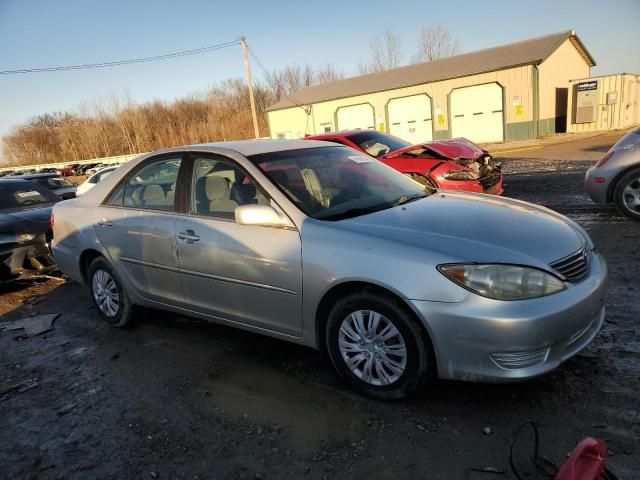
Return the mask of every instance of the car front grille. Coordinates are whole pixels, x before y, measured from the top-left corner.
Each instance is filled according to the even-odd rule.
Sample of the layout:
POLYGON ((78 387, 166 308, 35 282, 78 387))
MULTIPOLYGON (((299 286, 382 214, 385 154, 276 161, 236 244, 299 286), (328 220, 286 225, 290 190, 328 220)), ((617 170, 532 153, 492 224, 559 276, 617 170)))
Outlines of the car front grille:
POLYGON ((587 248, 583 248, 578 251, 566 257, 551 263, 550 267, 563 276, 566 281, 572 282, 576 282, 582 279, 589 272, 590 253, 587 248))
POLYGON ((517 369, 531 367, 542 363, 546 360, 549 353, 549 347, 545 347, 537 350, 514 352, 491 353, 490 358, 500 367, 504 369, 517 369))

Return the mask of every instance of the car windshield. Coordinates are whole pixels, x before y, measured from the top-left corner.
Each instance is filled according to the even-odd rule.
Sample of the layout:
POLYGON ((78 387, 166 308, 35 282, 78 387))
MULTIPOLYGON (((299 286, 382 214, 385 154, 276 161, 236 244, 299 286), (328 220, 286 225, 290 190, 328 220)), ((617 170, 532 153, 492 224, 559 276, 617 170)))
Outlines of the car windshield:
POLYGON ((59 199, 51 193, 44 190, 37 185, 29 181, 0 182, 0 211, 9 210, 32 208, 56 202, 59 199))
POLYGON ((338 220, 362 215, 389 208, 422 198, 434 192, 431 188, 426 189, 409 178, 378 161, 349 148, 336 146, 283 151, 254 155, 249 157, 279 188, 283 193, 307 215, 317 219, 328 220, 338 220))
POLYGON ((370 155, 376 158, 387 153, 411 146, 411 144, 394 136, 384 134, 374 131, 362 131, 364 132, 349 136, 349 139, 370 155))
POLYGON ((31 179, 31 180, 40 185, 46 188, 53 189, 65 188, 69 188, 74 187, 72 183, 66 179, 62 177, 43 177, 39 178, 35 178, 31 179))

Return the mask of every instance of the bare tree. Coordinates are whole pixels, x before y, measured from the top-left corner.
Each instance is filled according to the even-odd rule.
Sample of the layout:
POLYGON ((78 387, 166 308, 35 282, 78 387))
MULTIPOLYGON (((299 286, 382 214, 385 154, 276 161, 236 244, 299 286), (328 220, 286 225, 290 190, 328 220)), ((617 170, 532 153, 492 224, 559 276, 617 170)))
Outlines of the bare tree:
POLYGON ((451 56, 457 54, 460 49, 460 42, 453 39, 448 29, 439 25, 433 25, 429 26, 423 26, 421 29, 418 46, 418 53, 413 57, 412 62, 417 63, 427 62, 451 56))
POLYGON ((326 64, 316 70, 315 74, 314 83, 318 84, 322 84, 331 82, 343 79, 344 75, 342 71, 337 69, 331 64, 326 64))
POLYGON ((401 66, 402 57, 401 48, 401 38, 391 30, 387 29, 384 34, 378 36, 374 36, 370 41, 369 45, 371 53, 371 61, 368 63, 360 63, 358 67, 360 73, 363 74, 380 72, 401 66))

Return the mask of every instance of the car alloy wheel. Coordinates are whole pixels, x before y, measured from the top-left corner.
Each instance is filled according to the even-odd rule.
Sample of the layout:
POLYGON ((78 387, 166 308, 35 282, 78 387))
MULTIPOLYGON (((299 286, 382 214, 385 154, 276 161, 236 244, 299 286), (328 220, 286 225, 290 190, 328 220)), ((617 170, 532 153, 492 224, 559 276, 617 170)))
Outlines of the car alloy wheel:
POLYGON ((357 310, 348 315, 342 322, 339 332, 339 350, 346 365, 354 375, 369 385, 378 386, 390 385, 397 381, 404 373, 407 365, 407 348, 403 337, 399 330, 384 316, 377 312, 369 310, 357 310))
POLYGON ((632 178, 627 182, 622 191, 622 202, 625 207, 630 211, 636 213, 640 213, 640 176, 632 178))
POLYGON ((120 309, 120 297, 116 283, 108 271, 100 269, 95 271, 92 280, 92 292, 97 305, 103 314, 109 317, 115 317, 118 313, 120 309))

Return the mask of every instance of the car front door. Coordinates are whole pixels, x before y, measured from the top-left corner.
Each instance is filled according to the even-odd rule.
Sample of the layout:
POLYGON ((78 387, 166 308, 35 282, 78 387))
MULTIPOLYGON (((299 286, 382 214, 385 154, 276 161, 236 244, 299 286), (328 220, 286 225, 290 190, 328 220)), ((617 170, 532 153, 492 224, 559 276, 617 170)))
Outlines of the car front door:
POLYGON ((302 331, 301 309, 302 301, 301 240, 297 230, 241 225, 235 222, 235 208, 247 204, 272 204, 272 200, 267 196, 235 161, 223 156, 194 155, 190 160, 191 170, 187 183, 188 213, 177 221, 177 248, 186 302, 191 309, 216 318, 300 337, 302 331))
POLYGON ((118 268, 126 277, 139 294, 148 299, 163 304, 181 305, 184 300, 175 245, 177 216, 175 207, 176 189, 178 185, 178 177, 182 162, 181 155, 174 155, 150 158, 124 179, 100 208, 98 220, 94 228, 99 239, 118 268))

